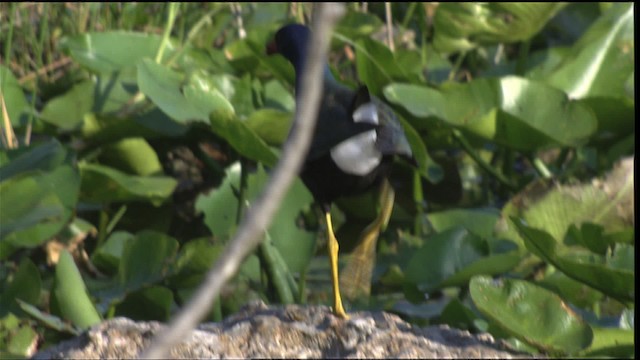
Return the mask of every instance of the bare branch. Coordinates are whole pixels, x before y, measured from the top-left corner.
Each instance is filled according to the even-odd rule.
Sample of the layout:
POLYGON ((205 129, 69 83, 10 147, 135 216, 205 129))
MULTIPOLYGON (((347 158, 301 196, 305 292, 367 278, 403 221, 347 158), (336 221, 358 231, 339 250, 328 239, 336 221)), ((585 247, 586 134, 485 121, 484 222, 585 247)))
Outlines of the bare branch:
POLYGON ((295 178, 307 153, 315 124, 321 97, 322 74, 332 28, 344 12, 344 6, 336 3, 322 3, 314 13, 315 25, 308 51, 307 62, 303 73, 302 86, 298 99, 292 131, 283 149, 282 156, 262 193, 253 206, 246 214, 235 236, 230 242, 216 264, 209 270, 203 283, 187 304, 171 322, 169 327, 159 334, 148 349, 141 354, 140 358, 166 358, 170 348, 184 338, 208 312, 214 299, 218 296, 223 285, 235 274, 244 258, 259 244, 262 234, 271 221, 289 187, 295 178))

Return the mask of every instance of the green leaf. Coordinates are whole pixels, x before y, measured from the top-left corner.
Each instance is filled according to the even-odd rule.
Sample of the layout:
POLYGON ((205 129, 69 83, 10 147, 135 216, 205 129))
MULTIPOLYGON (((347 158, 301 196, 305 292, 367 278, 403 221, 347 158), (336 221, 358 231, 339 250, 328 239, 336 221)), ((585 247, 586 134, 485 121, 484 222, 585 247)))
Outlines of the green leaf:
POLYGON ((94 104, 94 83, 89 80, 73 86, 73 88, 64 94, 53 99, 47 102, 44 108, 40 114, 41 119, 63 130, 73 130, 80 127, 83 122, 84 116, 91 112, 94 104))
POLYGON ((378 30, 383 24, 379 17, 372 13, 368 13, 352 11, 348 11, 340 20, 336 26, 335 32, 343 34, 351 39, 368 36, 378 30))
POLYGON ((6 345, 6 349, 12 358, 17 355, 28 357, 32 355, 38 343, 38 333, 28 324, 24 324, 13 331, 8 340, 6 345))
POLYGON ((587 222, 603 226, 606 233, 621 231, 633 225, 633 211, 632 196, 634 180, 633 165, 632 157, 622 160, 616 168, 605 178, 581 184, 569 185, 560 185, 547 181, 541 180, 531 184, 512 199, 504 206, 498 228, 498 233, 502 236, 522 244, 522 239, 510 225, 507 219, 511 216, 517 216, 524 219, 529 226, 544 229, 555 239, 564 239, 571 224, 577 225, 587 222))
POLYGON ((260 251, 271 282, 276 290, 279 302, 283 304, 290 304, 294 303, 294 294, 298 293, 296 284, 290 271, 284 260, 283 256, 274 245, 274 244, 271 238, 267 233, 266 239, 260 243, 260 251))
POLYGON ((293 114, 289 112, 285 112, 280 110, 265 108, 253 112, 245 122, 247 126, 268 144, 274 146, 281 146, 285 141, 288 135, 293 119, 293 114))
POLYGON ((125 247, 128 242, 133 241, 134 235, 124 231, 116 231, 111 233, 105 242, 92 253, 91 260, 94 264, 102 270, 113 273, 117 272, 122 256, 125 247))
POLYGON ((588 285, 614 298, 624 302, 633 302, 635 291, 634 273, 633 269, 617 269, 604 264, 604 259, 595 255, 581 256, 573 250, 564 247, 548 233, 525 225, 518 218, 512 218, 513 223, 521 234, 528 249, 537 256, 548 262, 568 276, 578 281, 588 285))
POLYGON ((408 280, 417 284, 426 291, 430 291, 447 286, 457 286, 465 284, 473 275, 482 274, 497 274, 505 272, 512 268, 519 262, 521 255, 515 252, 508 253, 504 252, 492 254, 491 246, 496 246, 461 227, 453 227, 429 238, 422 247, 414 251, 406 266, 405 274, 408 280))
MULTIPOLYGON (((263 92, 264 100, 264 106, 268 108, 273 108, 281 110, 288 113, 293 113, 295 109, 295 100, 290 91, 285 88, 280 81, 274 79, 265 83, 263 92)), ((259 111, 270 110, 268 109, 261 109, 259 111)))
MULTIPOLYGON (((144 58, 154 58, 162 40, 161 36, 156 34, 120 31, 109 31, 105 32, 86 33, 62 39, 60 46, 79 64, 97 73, 111 73, 135 66, 144 58)), ((165 57, 171 56, 171 51, 166 51, 165 57)))
POLYGON ((111 168, 93 164, 83 163, 79 165, 81 171, 82 181, 82 187, 81 196, 85 201, 100 202, 114 202, 144 200, 157 204, 161 203, 170 197, 177 183, 175 179, 168 177, 153 177, 131 176, 111 168))
POLYGON ((581 308, 588 309, 592 308, 596 304, 604 298, 604 296, 601 292, 596 290, 581 282, 575 280, 569 277, 557 269, 551 268, 552 270, 547 269, 552 273, 546 275, 538 284, 554 292, 567 301, 581 308))
POLYGON ((550 75, 545 76, 547 82, 565 91, 573 99, 597 96, 610 97, 626 97, 633 98, 633 93, 629 93, 625 88, 625 83, 629 77, 633 75, 635 67, 634 54, 634 5, 629 3, 614 5, 595 22, 572 48, 568 55, 553 71, 550 75))
POLYGON ((433 183, 437 183, 441 181, 444 176, 444 171, 440 165, 432 159, 427 150, 424 142, 412 125, 400 117, 398 117, 411 148, 413 156, 416 161, 420 175, 427 179, 433 183))
POLYGON ((490 238, 493 234, 495 224, 499 217, 499 213, 491 209, 454 209, 450 210, 429 213, 427 217, 435 232, 441 232, 457 226, 462 226, 477 236, 484 238, 490 238))
POLYGON ((80 180, 78 172, 69 165, 61 165, 51 172, 45 173, 40 171, 26 172, 0 183, 0 207, 3 213, 0 219, 0 240, 14 247, 33 247, 39 245, 60 231, 71 218, 75 209, 78 198, 80 180))
POLYGON ((173 302, 173 294, 171 290, 165 287, 159 286, 152 286, 130 293, 116 308, 115 316, 124 316, 136 321, 165 321, 169 320, 170 312, 173 302))
POLYGON ((55 138, 40 144, 33 144, 29 146, 7 151, 4 155, 8 158, 8 162, 0 164, 0 182, 1 182, 23 172, 36 170, 47 171, 51 171, 63 163, 67 156, 67 152, 59 142, 55 138))
MULTIPOLYGON (((267 231, 277 249, 283 257, 289 269, 293 272, 302 271, 307 265, 315 247, 315 234, 300 228, 298 224, 299 213, 313 202, 312 196, 300 180, 296 180, 285 197, 271 225, 267 231)), ((226 169, 226 176, 222 185, 216 190, 206 195, 200 195, 196 202, 195 208, 205 214, 203 220, 214 236, 224 239, 228 239, 234 229, 238 204, 237 193, 240 186, 240 164, 236 163, 226 169)), ((250 205, 258 197, 269 177, 261 166, 257 172, 248 175, 246 192, 244 200, 250 205)))
POLYGON ((562 3, 442 3, 437 8, 434 18, 434 45, 441 53, 449 53, 459 51, 467 51, 480 46, 508 42, 515 42, 529 39, 542 29, 545 24, 560 10, 567 5, 562 3))
POLYGON ((16 128, 21 126, 26 125, 26 116, 22 116, 30 109, 23 91, 18 81, 10 70, 10 69, 3 65, 0 65, 0 93, 5 104, 11 125, 16 128))
POLYGON ((13 280, 9 283, 4 285, 3 293, 0 296, 0 318, 5 317, 8 313, 12 313, 16 315, 21 315, 20 305, 15 301, 20 300, 30 304, 35 304, 39 303, 42 283, 38 269, 34 263, 28 258, 24 258, 20 263, 19 267, 13 275, 13 280))
MULTIPOLYGON (((173 119, 181 123, 197 120, 206 121, 210 112, 195 106, 188 101, 182 91, 182 87, 185 81, 185 76, 146 58, 138 64, 137 69, 138 83, 141 92, 151 99, 159 108, 173 119)), ((193 87, 190 87, 190 92, 194 91, 193 87)))
POLYGON ((204 238, 200 239, 191 240, 182 246, 175 262, 173 272, 180 274, 190 275, 194 273, 199 274, 205 274, 214 262, 220 255, 224 249, 224 246, 220 243, 213 243, 210 238, 204 238))
POLYGON ((258 136, 246 123, 241 121, 232 114, 228 113, 215 112, 210 115, 210 122, 213 132, 225 139, 238 153, 248 158, 262 163, 268 166, 274 166, 277 162, 277 157, 261 137, 258 136))
POLYGON ((56 316, 43 312, 34 306, 18 299, 17 300, 18 304, 23 311, 41 322, 51 328, 57 331, 61 332, 65 332, 74 335, 79 335, 81 331, 79 331, 71 325, 65 322, 60 318, 56 316))
POLYGON ((105 165, 113 167, 128 174, 144 176, 162 174, 163 169, 158 156, 155 151, 144 138, 136 137, 132 137, 121 140, 115 143, 103 147, 103 151, 100 157, 100 161, 105 165))
POLYGON ((439 90, 417 85, 399 84, 391 84, 384 89, 385 96, 389 101, 402 106, 414 116, 423 118, 435 117, 449 125, 461 128, 479 137, 519 150, 528 151, 551 146, 576 146, 584 143, 596 131, 596 119, 589 108, 578 102, 569 100, 563 92, 542 83, 512 76, 496 79, 478 79, 465 84, 447 83, 439 90))
POLYGON ((86 291, 86 288, 80 273, 68 251, 64 250, 60 252, 60 257, 55 272, 55 283, 53 288, 53 292, 63 317, 67 319, 80 328, 84 329, 101 322, 101 318, 86 291))
POLYGON ((171 237, 161 233, 150 231, 142 231, 136 235, 134 239, 127 241, 124 248, 118 271, 118 278, 120 286, 128 291, 140 289, 143 286, 152 284, 168 275, 170 266, 175 258, 179 246, 178 241, 171 237))
POLYGON ((378 96, 382 94, 383 87, 393 81, 411 81, 402 68, 400 68, 395 60, 393 53, 383 44, 370 38, 364 38, 355 42, 356 56, 356 67, 359 79, 364 84, 366 84, 370 92, 378 96))
POLYGON ((590 347, 584 352, 584 356, 589 357, 606 357, 629 358, 634 358, 635 354, 635 334, 633 329, 605 328, 592 326, 594 335, 593 341, 590 347))
POLYGON ((549 291, 524 281, 518 280, 509 280, 495 281, 486 276, 476 276, 471 280, 469 288, 471 297, 474 303, 480 311, 514 336, 543 351, 558 354, 573 354, 588 347, 592 343, 593 335, 592 328, 574 312, 556 295, 549 291))

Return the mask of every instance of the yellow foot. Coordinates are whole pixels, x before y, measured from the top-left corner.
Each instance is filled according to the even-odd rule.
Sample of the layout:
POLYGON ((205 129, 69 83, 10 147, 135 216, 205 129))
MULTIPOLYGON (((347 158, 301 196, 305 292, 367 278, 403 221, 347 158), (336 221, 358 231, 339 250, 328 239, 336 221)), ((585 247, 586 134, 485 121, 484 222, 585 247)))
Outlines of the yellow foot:
POLYGON ((338 258, 339 246, 334 234, 332 226, 332 222, 330 212, 327 211, 325 215, 327 225, 328 245, 332 284, 334 297, 333 314, 343 319, 348 319, 349 317, 346 313, 343 307, 340 293, 338 275, 338 258))

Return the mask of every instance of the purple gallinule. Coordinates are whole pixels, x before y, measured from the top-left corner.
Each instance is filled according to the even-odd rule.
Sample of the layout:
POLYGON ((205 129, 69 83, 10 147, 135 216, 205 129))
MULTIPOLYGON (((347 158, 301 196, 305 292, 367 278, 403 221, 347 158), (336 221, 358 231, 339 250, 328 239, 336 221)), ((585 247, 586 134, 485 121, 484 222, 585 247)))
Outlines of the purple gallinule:
MULTIPOLYGON (((412 152, 401 125, 391 109, 380 100, 370 94, 366 86, 360 86, 356 91, 339 83, 333 76, 327 63, 324 70, 323 93, 318 118, 311 146, 300 174, 302 180, 324 211, 327 228, 328 244, 334 299, 334 314, 343 318, 348 318, 342 304, 338 276, 338 243, 334 235, 330 212, 331 203, 337 198, 363 192, 380 183, 382 187, 382 207, 378 218, 364 230, 362 242, 364 247, 370 249, 374 248, 379 233, 388 221, 393 206, 394 192, 385 178, 395 155, 412 158, 412 152)), ((303 25, 291 24, 283 27, 278 30, 273 41, 267 45, 267 54, 278 53, 285 57, 294 67, 296 75, 296 92, 300 89, 301 73, 304 69, 306 46, 310 38, 310 29, 303 25)))

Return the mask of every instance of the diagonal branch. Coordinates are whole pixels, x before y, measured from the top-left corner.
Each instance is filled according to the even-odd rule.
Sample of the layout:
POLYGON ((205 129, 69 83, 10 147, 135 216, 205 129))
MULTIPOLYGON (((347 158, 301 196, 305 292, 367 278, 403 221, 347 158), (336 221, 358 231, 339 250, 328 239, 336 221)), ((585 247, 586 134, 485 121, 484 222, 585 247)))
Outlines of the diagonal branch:
POLYGON ((271 221, 289 187, 297 175, 307 153, 315 124, 321 97, 322 74, 330 39, 331 30, 344 12, 344 6, 336 3, 321 3, 315 12, 314 31, 307 49, 309 57, 303 74, 301 92, 297 94, 299 102, 296 108, 294 124, 289 137, 283 148, 282 156, 262 193, 253 206, 246 214, 235 236, 230 242, 216 264, 209 271, 200 287, 183 309, 176 315, 167 328, 156 337, 150 347, 139 356, 143 358, 166 358, 170 348, 181 341, 209 311, 213 301, 219 294, 222 287, 237 271, 244 258, 259 244, 262 234, 271 221))

